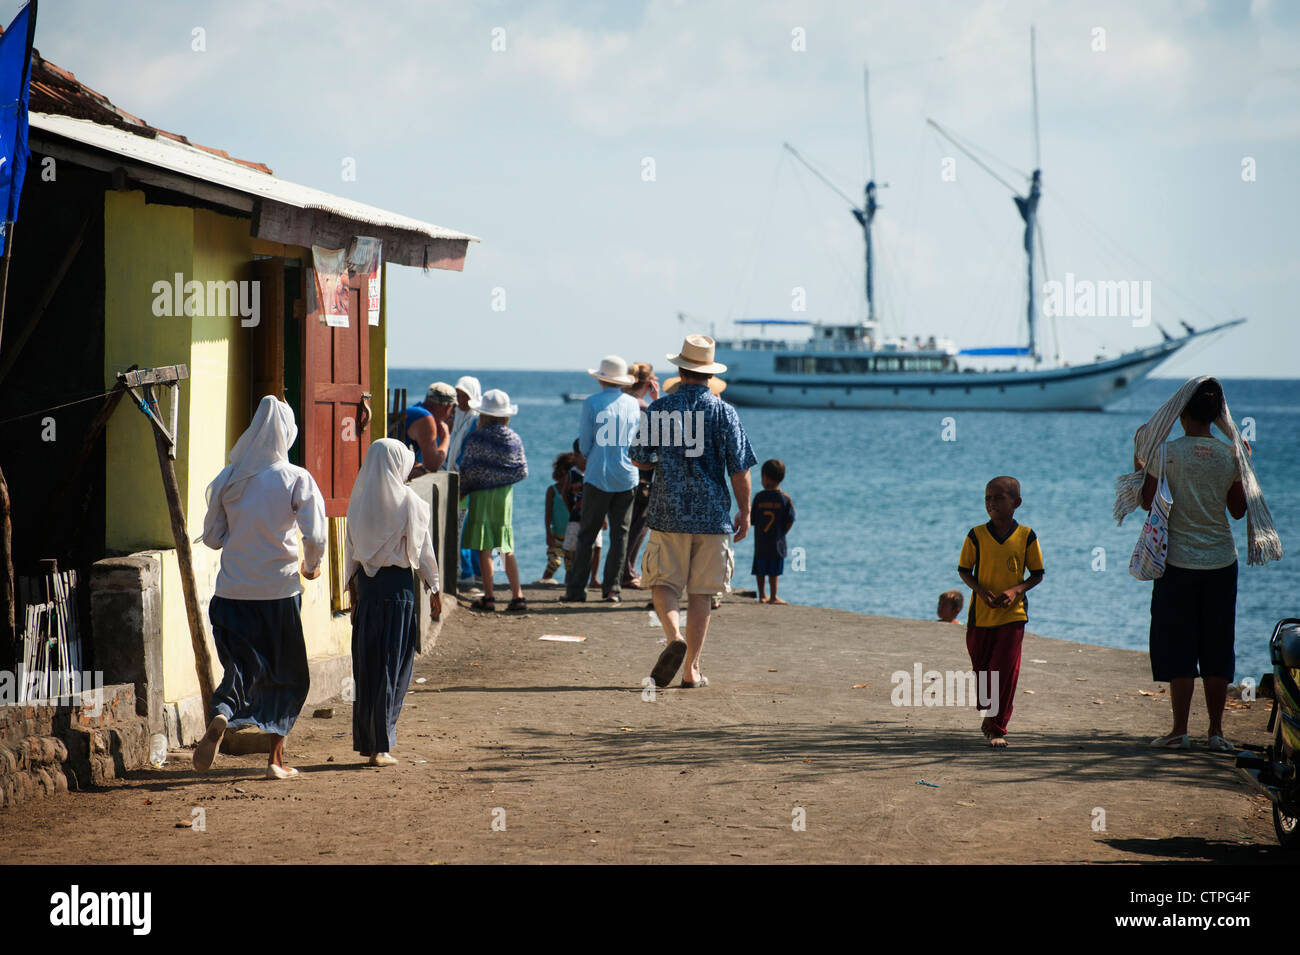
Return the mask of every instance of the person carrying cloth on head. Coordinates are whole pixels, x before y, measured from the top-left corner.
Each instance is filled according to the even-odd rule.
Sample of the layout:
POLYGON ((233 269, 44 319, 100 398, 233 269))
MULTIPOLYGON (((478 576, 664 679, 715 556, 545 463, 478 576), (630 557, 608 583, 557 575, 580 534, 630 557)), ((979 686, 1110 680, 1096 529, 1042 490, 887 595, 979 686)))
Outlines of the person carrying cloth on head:
POLYGON ((377 767, 398 762, 390 754, 396 743, 396 725, 411 678, 413 658, 419 644, 419 617, 413 570, 431 592, 430 607, 435 620, 441 615, 440 578, 431 532, 431 507, 405 483, 414 462, 412 452, 398 441, 383 438, 370 445, 350 497, 343 570, 353 599, 351 647, 356 696, 353 709, 354 749, 377 767))
POLYGON ((211 700, 212 717, 192 759, 196 771, 210 769, 227 726, 253 725, 274 737, 267 770, 267 778, 286 779, 299 774, 284 764, 284 742, 305 703, 309 688, 309 672, 300 616, 302 585, 298 576, 317 579, 328 538, 323 496, 309 472, 288 462, 288 452, 298 433, 290 405, 269 395, 262 398, 253 420, 230 452, 230 462, 207 487, 207 510, 201 542, 223 553, 208 616, 224 675, 211 700), (293 530, 296 524, 302 534, 301 561, 293 530))
POLYGON ((1168 515, 1167 553, 1163 573, 1153 581, 1150 611, 1149 649, 1153 680, 1170 684, 1173 724, 1170 733, 1150 741, 1154 748, 1187 749, 1191 744, 1188 723, 1196 677, 1202 677, 1209 723, 1208 748, 1229 753, 1236 749, 1223 735, 1222 721, 1228 686, 1235 676, 1235 619, 1238 563, 1236 545, 1228 518, 1246 517, 1248 565, 1281 559, 1281 543, 1251 465, 1250 450, 1236 429, 1221 384, 1213 377, 1190 378, 1135 434, 1134 472, 1119 478, 1113 514, 1119 522, 1138 506, 1150 509, 1163 476, 1172 500, 1168 515), (1180 421, 1185 435, 1166 443, 1175 420, 1180 421), (1212 423, 1230 440, 1227 444, 1211 435, 1212 423))

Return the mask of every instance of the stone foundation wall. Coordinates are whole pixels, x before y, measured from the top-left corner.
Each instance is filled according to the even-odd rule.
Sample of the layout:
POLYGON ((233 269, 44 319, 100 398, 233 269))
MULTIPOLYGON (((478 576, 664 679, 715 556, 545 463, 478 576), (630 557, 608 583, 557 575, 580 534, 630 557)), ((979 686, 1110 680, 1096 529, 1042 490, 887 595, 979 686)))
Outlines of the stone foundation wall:
POLYGON ((102 705, 97 713, 93 707, 34 703, 0 707, 0 808, 14 806, 34 797, 104 785, 148 764, 149 736, 146 719, 137 713, 134 687, 128 684, 103 687, 102 705))

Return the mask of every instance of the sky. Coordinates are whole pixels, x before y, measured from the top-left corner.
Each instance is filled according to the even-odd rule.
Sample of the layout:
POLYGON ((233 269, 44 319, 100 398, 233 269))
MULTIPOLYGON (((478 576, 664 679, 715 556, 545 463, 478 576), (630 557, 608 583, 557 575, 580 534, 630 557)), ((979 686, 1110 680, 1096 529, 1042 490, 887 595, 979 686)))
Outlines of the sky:
MULTIPOLYGON (((755 316, 851 322, 864 316, 861 233, 846 202, 782 151, 786 141, 859 202, 869 172, 862 71, 870 68, 871 116, 879 197, 877 302, 884 333, 949 337, 965 348, 1025 341, 1023 227, 1007 189, 926 125, 929 117, 977 150, 1009 185, 1024 190, 1034 159, 1029 29, 1036 28, 1045 280, 1150 282, 1151 325, 1137 328, 1129 317, 1042 317, 1045 351, 1077 363, 1158 342, 1160 332, 1247 316, 1248 323, 1186 349, 1157 374, 1295 378, 1299 373, 1300 239, 1300 3, 1269 0, 1102 2, 951 0, 798 3, 745 0, 590 3, 347 3, 330 0, 109 3, 45 0, 35 39, 41 54, 146 122, 272 167, 278 176, 477 236, 463 273, 391 267, 388 280, 389 362, 392 367, 589 368, 608 353, 661 363, 689 331, 731 335, 731 319, 755 316)), ((7 21, 19 3, 0 0, 7 21)))

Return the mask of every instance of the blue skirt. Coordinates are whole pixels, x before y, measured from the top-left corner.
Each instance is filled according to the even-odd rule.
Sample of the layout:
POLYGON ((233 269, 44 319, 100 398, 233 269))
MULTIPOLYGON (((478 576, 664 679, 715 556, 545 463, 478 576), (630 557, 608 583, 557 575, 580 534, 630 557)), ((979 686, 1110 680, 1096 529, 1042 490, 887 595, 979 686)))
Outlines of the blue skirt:
POLYGON ((353 712, 354 750, 366 756, 393 750, 396 744, 396 725, 411 678, 419 626, 413 570, 408 567, 381 567, 373 578, 362 569, 356 575, 358 601, 353 618, 352 655, 356 695, 353 712))
POLYGON ((241 600, 212 596, 209 612, 215 646, 225 674, 212 699, 212 711, 226 716, 231 727, 253 725, 265 732, 285 736, 290 732, 307 698, 309 687, 309 668, 300 617, 300 595, 273 600, 241 600))

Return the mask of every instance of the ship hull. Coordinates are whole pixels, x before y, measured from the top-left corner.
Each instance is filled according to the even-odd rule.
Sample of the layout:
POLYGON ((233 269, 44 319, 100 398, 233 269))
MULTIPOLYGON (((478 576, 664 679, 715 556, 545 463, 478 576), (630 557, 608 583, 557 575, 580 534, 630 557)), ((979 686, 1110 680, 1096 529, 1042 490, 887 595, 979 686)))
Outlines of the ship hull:
POLYGON ((1139 382, 1182 345, 1181 341, 1155 346, 1114 359, 1081 366, 1046 369, 1041 371, 880 373, 853 375, 807 374, 777 374, 770 371, 774 352, 719 348, 716 359, 728 365, 726 400, 740 406, 834 409, 893 409, 1050 411, 1067 410, 1102 410, 1139 382))

